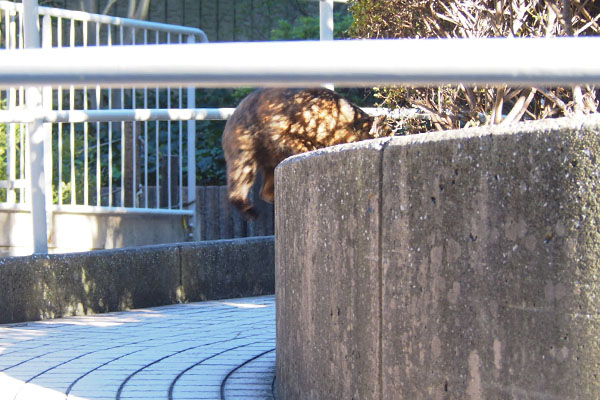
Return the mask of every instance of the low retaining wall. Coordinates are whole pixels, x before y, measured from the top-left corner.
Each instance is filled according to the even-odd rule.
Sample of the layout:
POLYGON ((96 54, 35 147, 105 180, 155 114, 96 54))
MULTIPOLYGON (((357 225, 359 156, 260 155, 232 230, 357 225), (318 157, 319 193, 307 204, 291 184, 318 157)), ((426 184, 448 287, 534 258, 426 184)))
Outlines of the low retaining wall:
MULTIPOLYGON (((240 214, 228 201, 226 186, 198 186, 196 192, 195 213, 195 226, 190 230, 189 217, 174 214, 103 212, 93 213, 53 212, 50 236, 48 245, 50 253, 62 253, 133 247, 170 243, 224 239, 273 235, 274 226, 273 206, 261 200, 259 196, 260 185, 256 183, 250 193, 251 201, 256 205, 260 214, 256 221, 245 221, 240 214)), ((32 253, 31 215, 28 211, 0 209, 0 257, 28 255, 32 253)), ((149 206, 154 207, 157 201, 151 197, 149 206)))
POLYGON ((7 323, 121 310, 133 308, 156 306, 183 302, 258 295, 274 293, 274 240, 272 236, 252 238, 150 246, 136 248, 41 256, 16 257, 0 259, 0 323, 7 323))
POLYGON ((552 120, 503 127, 490 127, 386 139, 340 146, 288 159, 276 169, 276 222, 277 380, 279 399, 504 399, 509 398, 600 399, 600 154, 600 117, 552 120))

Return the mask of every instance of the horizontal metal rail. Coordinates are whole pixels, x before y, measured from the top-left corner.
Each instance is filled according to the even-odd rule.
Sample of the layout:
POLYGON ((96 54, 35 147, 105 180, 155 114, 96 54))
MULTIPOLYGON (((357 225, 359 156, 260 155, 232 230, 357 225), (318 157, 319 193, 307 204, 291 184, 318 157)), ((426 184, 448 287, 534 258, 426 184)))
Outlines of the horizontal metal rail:
POLYGON ((18 85, 92 85, 100 83, 112 86, 177 85, 195 85, 205 87, 274 86, 319 86, 323 81, 342 86, 362 86, 395 84, 428 85, 461 83, 466 85, 493 84, 565 86, 583 84, 600 84, 600 52, 592 50, 600 48, 600 37, 581 38, 558 38, 420 39, 274 42, 240 43, 211 43, 195 45, 162 45, 20 50, 3 52, 0 68, 0 87, 8 88, 18 85))
POLYGON ((124 207, 116 207, 77 205, 69 205, 63 204, 61 205, 52 205, 50 209, 54 212, 66 214, 143 214, 186 215, 190 216, 194 214, 194 210, 184 209, 168 209, 148 208, 136 207, 138 208, 124 207))
POLYGON ((9 111, 5 110, 0 110, 0 123, 25 123, 32 122, 39 119, 44 123, 71 123, 94 122, 119 122, 123 121, 127 122, 136 121, 140 122, 151 121, 178 121, 201 120, 227 120, 236 108, 198 108, 196 109, 121 109, 99 110, 63 110, 57 111, 53 110, 34 112, 22 109, 9 111))
MULTIPOLYGON (((73 205, 75 206, 63 204, 64 205, 51 205, 49 209, 53 212, 67 214, 141 214, 180 215, 189 216, 194 214, 194 210, 184 209, 168 209, 146 208, 115 207, 97 206, 73 205)), ((8 204, 0 202, 0 211, 5 211, 30 212, 32 207, 27 203, 8 204)))
MULTIPOLYGON (((81 110, 41 111, 37 113, 22 109, 8 111, 0 109, 0 123, 29 123, 40 119, 42 123, 71 123, 94 122, 108 122, 123 121, 127 122, 168 121, 211 120, 228 120, 236 108, 198 108, 196 109, 122 109, 100 110, 81 110)), ((373 116, 385 115, 396 119, 411 116, 418 113, 418 109, 394 109, 370 107, 364 107, 362 110, 373 116)))
MULTIPOLYGON (((154 22, 96 14, 78 11, 39 6, 38 9, 39 15, 76 20, 79 21, 96 23, 146 30, 168 32, 172 34, 193 35, 198 36, 201 42, 208 42, 207 36, 201 29, 154 22)), ((0 1, 0 8, 4 10, 22 12, 23 4, 6 1, 0 1)))

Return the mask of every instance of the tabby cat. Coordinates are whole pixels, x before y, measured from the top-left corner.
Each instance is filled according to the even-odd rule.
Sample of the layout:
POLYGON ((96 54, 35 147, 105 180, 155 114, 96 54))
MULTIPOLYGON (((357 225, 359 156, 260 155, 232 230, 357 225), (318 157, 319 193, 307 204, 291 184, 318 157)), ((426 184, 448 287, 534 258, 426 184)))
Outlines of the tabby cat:
POLYGON ((329 146, 390 135, 392 131, 383 121, 386 117, 372 117, 334 92, 325 88, 303 89, 291 89, 274 88, 256 90, 242 100, 226 124, 222 139, 222 144, 227 166, 227 181, 229 201, 237 207, 246 219, 255 219, 258 214, 247 197, 260 168, 263 175, 263 185, 261 191, 261 198, 269 203, 274 201, 274 169, 282 161, 289 156, 329 146))

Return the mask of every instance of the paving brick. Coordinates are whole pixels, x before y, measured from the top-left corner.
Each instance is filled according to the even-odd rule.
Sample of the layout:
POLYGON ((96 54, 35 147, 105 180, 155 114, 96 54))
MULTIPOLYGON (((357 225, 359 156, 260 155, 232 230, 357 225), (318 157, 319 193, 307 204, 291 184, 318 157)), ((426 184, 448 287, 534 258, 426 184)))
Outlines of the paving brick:
POLYGON ((275 365, 275 311, 273 295, 252 298, 182 304, 132 311, 0 326, 0 399, 30 400, 34 399, 89 400, 122 399, 168 399, 170 388, 174 399, 221 399, 221 385, 226 388, 225 399, 270 399, 275 365))

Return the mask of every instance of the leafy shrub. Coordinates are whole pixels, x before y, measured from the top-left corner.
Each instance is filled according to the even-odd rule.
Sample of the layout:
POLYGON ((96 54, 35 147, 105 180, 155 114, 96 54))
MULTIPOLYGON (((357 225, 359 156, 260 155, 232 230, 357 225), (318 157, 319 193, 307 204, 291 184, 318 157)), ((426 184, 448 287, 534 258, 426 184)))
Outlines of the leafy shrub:
MULTIPOLYGON (((277 22, 277 27, 271 31, 271 40, 318 40, 320 35, 319 16, 301 16, 291 23, 285 20, 281 19, 277 22)), ((352 23, 352 15, 345 9, 334 12, 334 38, 339 39, 348 37, 348 30, 352 23)))

